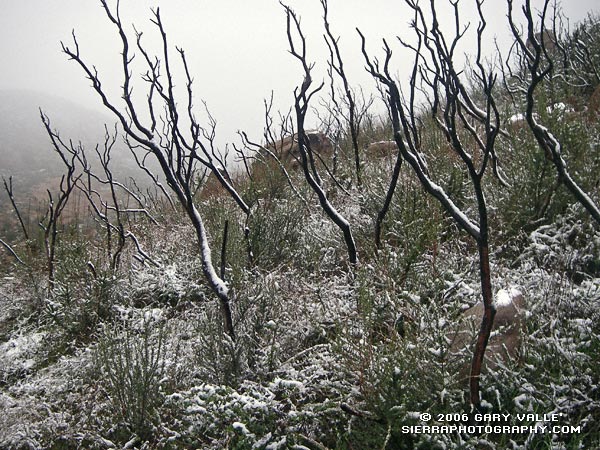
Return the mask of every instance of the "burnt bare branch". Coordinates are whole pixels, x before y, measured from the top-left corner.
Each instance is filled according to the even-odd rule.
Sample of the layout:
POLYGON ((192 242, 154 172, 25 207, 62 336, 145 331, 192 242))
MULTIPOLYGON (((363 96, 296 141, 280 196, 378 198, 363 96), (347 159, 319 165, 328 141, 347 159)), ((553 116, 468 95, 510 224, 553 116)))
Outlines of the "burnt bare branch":
MULTIPOLYGON (((540 148, 553 162, 559 179, 562 183, 588 212, 596 222, 600 225, 600 208, 594 201, 580 186, 571 175, 567 162, 564 158, 561 143, 554 133, 541 123, 536 111, 538 104, 536 93, 541 89, 545 81, 549 81, 557 66, 557 57, 551 52, 550 47, 555 46, 556 38, 547 27, 547 18, 551 0, 545 0, 542 10, 536 15, 533 11, 530 0, 526 0, 522 8, 522 14, 526 22, 526 35, 522 36, 516 23, 516 18, 513 9, 513 0, 508 0, 508 18, 511 29, 516 42, 514 50, 518 56, 518 60, 523 66, 525 73, 518 81, 520 86, 512 91, 524 93, 526 106, 525 119, 540 148)), ((556 28, 557 14, 553 15, 552 28, 556 28)), ((507 63, 510 73, 517 71, 510 69, 510 63, 507 63)))
POLYGON ((5 190, 13 207, 13 209, 17 217, 25 238, 27 240, 29 240, 29 234, 23 220, 19 209, 16 202, 13 189, 12 176, 9 176, 8 184, 4 177, 2 177, 5 190))
POLYGON ((426 18, 426 14, 417 1, 405 0, 414 13, 411 24, 416 40, 415 44, 400 40, 402 47, 413 54, 413 65, 406 97, 390 74, 391 48, 384 39, 384 64, 370 57, 366 49, 366 39, 359 30, 367 71, 385 87, 396 142, 399 152, 386 200, 376 222, 376 232, 380 233, 381 222, 393 195, 402 158, 407 161, 428 193, 438 200, 455 222, 477 242, 482 296, 484 310, 481 327, 473 354, 470 381, 470 395, 472 404, 478 406, 480 401, 479 380, 484 354, 493 324, 494 313, 489 256, 488 218, 483 181, 489 165, 497 178, 501 179, 496 151, 496 144, 500 131, 500 115, 495 99, 496 77, 491 68, 485 65, 482 58, 482 39, 486 24, 481 8, 482 1, 475 2, 480 14, 476 32, 477 48, 475 69, 472 73, 472 79, 483 101, 482 105, 477 104, 464 80, 465 72, 456 67, 456 50, 469 29, 469 25, 463 26, 460 21, 459 1, 451 2, 453 8, 455 27, 453 35, 446 35, 440 29, 434 0, 430 2, 430 22, 426 18), (477 220, 469 217, 434 179, 428 168, 426 151, 420 138, 420 124, 417 119, 421 114, 414 102, 418 91, 424 92, 429 100, 432 117, 445 136, 451 150, 460 160, 470 179, 477 207, 477 220))
POLYGON ((305 120, 311 98, 324 87, 324 83, 311 90, 312 84, 311 70, 314 64, 309 64, 306 55, 306 41, 300 26, 300 22, 295 12, 289 7, 281 3, 286 13, 287 25, 287 37, 291 54, 300 62, 303 69, 303 81, 300 87, 294 90, 294 108, 296 120, 298 147, 301 158, 301 164, 307 183, 317 195, 322 209, 342 232, 347 249, 349 261, 352 267, 356 266, 358 262, 357 250, 350 224, 335 208, 328 199, 323 187, 323 182, 316 165, 313 150, 305 129, 305 120), (294 34, 298 35, 299 43, 297 46, 294 34))

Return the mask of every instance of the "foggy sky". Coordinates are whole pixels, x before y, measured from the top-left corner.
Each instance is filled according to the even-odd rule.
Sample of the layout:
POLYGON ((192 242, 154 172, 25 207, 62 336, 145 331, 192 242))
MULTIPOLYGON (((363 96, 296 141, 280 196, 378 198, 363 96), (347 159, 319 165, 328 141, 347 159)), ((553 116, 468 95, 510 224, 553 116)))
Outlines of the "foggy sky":
MULTIPOLYGON (((302 82, 302 72, 297 60, 289 55, 285 30, 285 15, 277 0, 121 0, 121 16, 124 24, 134 24, 143 32, 148 49, 158 52, 155 28, 150 23, 150 9, 159 6, 171 45, 184 47, 194 79, 196 107, 201 107, 201 100, 205 100, 218 123, 218 142, 238 141, 234 133, 241 128, 260 140, 263 124, 263 101, 274 90, 276 108, 286 110, 293 102, 293 88, 302 82)), ((90 108, 101 109, 100 102, 79 67, 61 52, 60 41, 71 43, 71 31, 75 29, 82 54, 89 63, 97 66, 101 78, 110 94, 119 96, 118 89, 122 82, 119 71, 120 45, 115 27, 106 18, 97 0, 0 0, 0 53, 2 60, 0 75, 0 89, 25 89, 45 92, 67 98, 90 108)), ((410 36, 407 25, 411 16, 402 0, 329 0, 329 17, 333 33, 340 36, 340 43, 351 83, 362 86, 367 92, 375 92, 373 80, 366 74, 355 27, 359 27, 367 37, 370 50, 381 55, 381 37, 395 43, 395 35, 410 36)), ((308 37, 308 59, 315 62, 314 79, 320 82, 325 76, 327 49, 323 41, 322 12, 319 0, 295 0, 288 3, 301 15, 304 32, 308 37)), ((505 0, 486 0, 485 8, 488 25, 489 52, 493 53, 492 40, 496 36, 503 46, 509 42, 505 0)), ((564 3, 562 9, 573 25, 597 7, 597 0, 578 0, 564 3)), ((392 65, 401 80, 410 70, 408 55, 395 45, 392 65)), ((472 9, 464 12, 464 22, 474 17, 472 9)), ((139 82, 133 88, 143 95, 144 84, 139 82)), ((448 26, 454 18, 446 15, 440 19, 448 26)), ((462 0, 466 6, 474 1, 462 0)), ((183 79, 178 77, 179 85, 184 85, 183 79)), ((516 7, 522 3, 515 0, 516 7)))

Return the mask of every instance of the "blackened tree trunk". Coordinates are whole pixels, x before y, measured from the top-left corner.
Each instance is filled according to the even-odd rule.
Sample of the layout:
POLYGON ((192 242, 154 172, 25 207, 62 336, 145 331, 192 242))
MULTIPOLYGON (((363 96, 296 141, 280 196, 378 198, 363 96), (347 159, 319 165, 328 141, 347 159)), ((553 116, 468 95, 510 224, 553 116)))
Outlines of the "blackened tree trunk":
MULTIPOLYGON (((426 191, 436 198, 461 229, 467 232, 477 243, 482 302, 484 307, 482 322, 474 350, 469 383, 471 405, 478 407, 481 401, 479 381, 485 353, 495 314, 489 256, 488 216, 482 181, 490 165, 494 174, 502 181, 498 171, 495 144, 500 131, 500 120, 493 93, 496 78, 491 69, 485 68, 482 62, 482 35, 486 25, 481 9, 482 1, 476 1, 479 17, 477 30, 477 58, 472 79, 484 104, 478 107, 465 85, 460 71, 455 68, 454 50, 467 31, 461 28, 458 2, 453 2, 456 29, 454 36, 446 36, 440 31, 435 4, 431 2, 431 24, 426 20, 424 12, 416 1, 405 0, 414 13, 413 25, 416 43, 400 43, 414 55, 413 69, 408 91, 409 98, 403 97, 389 70, 392 51, 385 40, 383 65, 368 56, 365 37, 359 32, 368 72, 385 87, 395 138, 399 153, 396 165, 399 171, 400 157, 410 165, 426 191), (429 96, 432 117, 443 132, 452 151, 457 155, 470 179, 477 208, 477 220, 472 220, 433 179, 428 169, 426 152, 419 138, 418 110, 415 105, 416 86, 423 86, 429 96)), ((384 216, 398 179, 394 173, 380 217, 384 216)))

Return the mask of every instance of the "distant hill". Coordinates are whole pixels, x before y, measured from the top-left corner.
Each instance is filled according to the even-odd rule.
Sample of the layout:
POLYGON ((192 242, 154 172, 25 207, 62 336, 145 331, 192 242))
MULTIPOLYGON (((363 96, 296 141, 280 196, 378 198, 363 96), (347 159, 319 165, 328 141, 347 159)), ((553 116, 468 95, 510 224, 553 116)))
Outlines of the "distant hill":
MULTIPOLYGON (((20 90, 0 90, 0 176, 13 176, 15 190, 22 192, 32 192, 40 189, 45 190, 45 184, 58 177, 63 173, 64 169, 59 157, 54 150, 41 120, 39 108, 50 118, 52 128, 58 130, 62 138, 66 141, 82 142, 91 156, 96 143, 103 143, 105 123, 111 128, 115 121, 111 116, 87 108, 62 98, 39 92, 20 90)), ((129 152, 119 139, 113 152, 114 170, 119 176, 139 176, 140 174, 129 152)))
MULTIPOLYGON (((30 232, 38 229, 37 223, 45 214, 47 207, 47 188, 56 196, 62 175, 65 171, 64 165, 54 149, 40 117, 40 107, 50 119, 53 130, 57 130, 64 141, 81 142, 87 151, 87 157, 92 167, 99 168, 94 149, 97 144, 103 147, 106 123, 111 130, 116 122, 110 115, 89 109, 70 101, 40 92, 17 90, 0 90, 0 177, 7 179, 12 176, 13 190, 16 201, 30 232)), ((111 155, 111 169, 116 180, 127 182, 134 177, 138 186, 143 189, 151 183, 148 177, 136 164, 130 152, 119 136, 111 155)), ((0 180, 0 237, 11 240, 20 234, 17 220, 3 185, 0 180)), ((71 216, 79 214, 85 202, 80 192, 76 192, 67 208, 71 216)))

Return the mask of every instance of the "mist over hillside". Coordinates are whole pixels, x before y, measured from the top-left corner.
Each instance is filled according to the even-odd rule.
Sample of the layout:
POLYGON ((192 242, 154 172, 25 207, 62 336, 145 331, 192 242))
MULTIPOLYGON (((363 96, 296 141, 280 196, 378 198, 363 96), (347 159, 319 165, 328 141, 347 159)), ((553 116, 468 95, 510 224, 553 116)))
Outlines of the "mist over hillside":
MULTIPOLYGON (((45 189, 51 180, 61 176, 64 171, 63 165, 53 147, 40 117, 40 108, 49 118, 53 129, 57 130, 64 141, 81 142, 91 155, 96 144, 103 144, 106 123, 111 131, 115 121, 109 116, 62 98, 40 92, 21 90, 0 90, 0 167, 0 176, 13 177, 15 188, 22 192, 30 193, 34 190, 45 189)), ((132 156, 119 139, 113 154, 113 170, 120 176, 134 176, 138 173, 132 156)))

